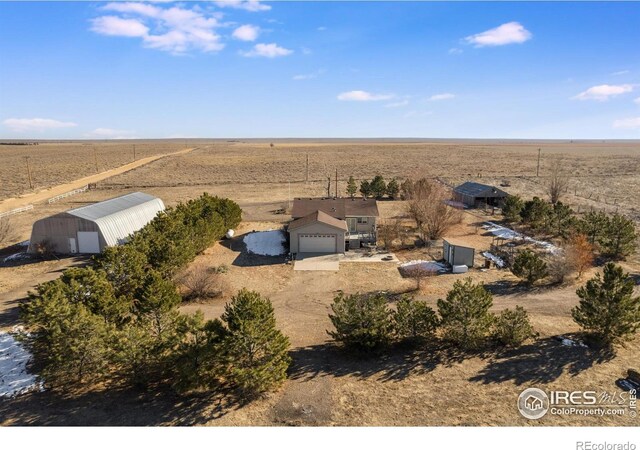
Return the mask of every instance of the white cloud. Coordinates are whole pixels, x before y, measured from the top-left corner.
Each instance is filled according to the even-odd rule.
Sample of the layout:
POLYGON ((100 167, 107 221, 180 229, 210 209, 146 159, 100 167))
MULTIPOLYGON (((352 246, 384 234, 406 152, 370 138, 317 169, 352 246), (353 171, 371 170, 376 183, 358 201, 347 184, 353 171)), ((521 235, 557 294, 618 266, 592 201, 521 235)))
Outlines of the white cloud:
POLYGON ((132 131, 112 129, 108 128, 97 128, 85 135, 86 137, 104 139, 130 139, 135 138, 134 134, 132 131))
POLYGON ((407 106, 409 104, 409 100, 405 100, 407 99, 396 102, 393 102, 385 105, 385 107, 390 108, 395 108, 407 106))
POLYGON ((52 119, 34 118, 29 119, 25 118, 20 119, 18 118, 10 118, 3 121, 4 125, 13 131, 19 132, 38 131, 42 131, 55 129, 75 127, 78 126, 75 122, 65 122, 52 119))
POLYGON ((103 6, 104 10, 120 13, 123 16, 102 16, 92 20, 92 31, 111 36, 140 37, 146 47, 157 49, 177 54, 181 54, 194 50, 205 52, 216 52, 224 48, 224 44, 220 42, 220 36, 216 33, 215 29, 221 26, 215 13, 204 13, 199 6, 195 6, 191 9, 175 6, 165 8, 150 4, 135 2, 113 2, 103 6))
POLYGON ((611 97, 626 93, 633 92, 633 86, 629 84, 617 85, 610 85, 604 84, 595 86, 594 86, 571 98, 577 100, 591 100, 606 101, 611 97))
POLYGON ((298 74, 293 76, 292 79, 296 81, 307 80, 316 78, 326 72, 326 69, 320 69, 316 71, 316 72, 304 74, 298 74))
POLYGON ((631 72, 628 70, 623 70, 619 71, 611 73, 611 75, 615 76, 626 75, 624 74, 628 74, 631 72))
POLYGON ((327 27, 323 26, 321 26, 316 29, 319 31, 326 31, 327 29, 327 27))
POLYGON ((393 98, 394 96, 390 94, 375 94, 365 91, 359 90, 350 91, 341 93, 337 96, 338 100, 345 101, 375 101, 388 100, 393 98))
POLYGON ((251 51, 245 52, 241 52, 241 55, 248 57, 263 57, 272 58, 290 55, 294 51, 281 47, 274 43, 266 44, 261 43, 255 45, 251 51))
POLYGON ((263 4, 258 0, 223 0, 215 2, 217 6, 222 7, 226 7, 236 9, 240 9, 245 10, 250 12, 254 12, 267 11, 271 9, 270 5, 263 4))
POLYGON ((255 41, 259 35, 260 29, 259 27, 252 25, 242 25, 234 30, 232 34, 233 37, 239 40, 246 41, 255 41))
POLYGON ((640 105, 640 97, 639 97, 635 99, 634 102, 635 103, 640 105))
POLYGON ((454 55, 463 53, 463 50, 458 48, 450 48, 448 52, 449 54, 454 55))
POLYGON ((91 30, 99 34, 112 36, 135 37, 142 37, 147 35, 150 29, 137 19, 125 19, 114 16, 103 16, 92 20, 92 26, 91 30))
POLYGON ((640 129, 640 117, 633 117, 635 118, 630 118, 622 119, 614 121, 613 126, 614 128, 631 129, 640 129))
POLYGON ((456 97, 454 94, 450 93, 443 93, 439 94, 436 94, 431 96, 428 100, 431 101, 439 101, 452 99, 456 97))
POLYGON ((498 46, 510 44, 522 43, 532 38, 532 33, 526 30, 524 26, 517 22, 509 22, 492 29, 476 34, 469 36, 463 39, 469 44, 472 44, 477 47, 494 46, 498 46))

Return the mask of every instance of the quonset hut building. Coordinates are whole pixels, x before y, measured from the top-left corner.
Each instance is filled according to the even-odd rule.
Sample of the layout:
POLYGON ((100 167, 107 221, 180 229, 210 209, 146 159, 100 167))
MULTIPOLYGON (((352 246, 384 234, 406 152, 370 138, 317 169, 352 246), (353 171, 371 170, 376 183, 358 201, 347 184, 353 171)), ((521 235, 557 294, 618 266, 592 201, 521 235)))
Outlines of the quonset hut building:
POLYGON ((36 252, 39 244, 45 242, 53 252, 63 254, 100 254, 105 247, 117 245, 124 243, 130 235, 144 227, 148 223, 160 212, 164 210, 165 206, 161 199, 142 192, 136 192, 90 205, 74 209, 39 220, 34 223, 28 251, 32 254, 36 252))

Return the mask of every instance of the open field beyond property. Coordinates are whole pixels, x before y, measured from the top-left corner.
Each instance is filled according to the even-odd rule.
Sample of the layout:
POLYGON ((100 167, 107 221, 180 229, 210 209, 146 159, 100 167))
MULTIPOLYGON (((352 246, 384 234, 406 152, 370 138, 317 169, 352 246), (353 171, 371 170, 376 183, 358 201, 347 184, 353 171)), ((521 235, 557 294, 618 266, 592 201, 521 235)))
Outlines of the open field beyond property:
MULTIPOLYGON (((160 197, 168 207, 207 192, 236 201, 243 209, 243 221, 233 239, 214 244, 194 262, 210 267, 227 266, 225 295, 217 299, 182 305, 184 312, 202 310, 207 318, 219 317, 228 298, 241 287, 256 290, 272 299, 279 328, 290 338, 292 362, 288 379, 279 391, 245 405, 232 404, 224 397, 180 397, 174 394, 124 391, 103 386, 64 397, 48 391, 0 400, 0 425, 50 424, 55 425, 376 425, 380 426, 477 425, 639 425, 637 417, 547 416, 535 422, 522 418, 516 407, 517 396, 526 388, 620 392, 615 383, 630 367, 639 367, 640 337, 619 349, 615 356, 598 354, 587 348, 564 346, 555 337, 580 331, 569 313, 579 300, 574 290, 600 269, 595 267, 580 281, 568 280, 564 285, 523 290, 508 269, 471 270, 468 274, 445 274, 430 278, 420 292, 414 292, 414 281, 402 277, 395 262, 341 262, 338 272, 300 272, 282 258, 258 258, 248 255, 242 240, 247 232, 281 228, 291 217, 275 211, 287 209, 292 198, 326 196, 329 177, 331 194, 335 193, 335 176, 338 171, 338 194, 343 196, 348 176, 365 180, 379 174, 386 178, 436 177, 448 185, 470 180, 496 185, 510 184, 502 189, 526 198, 545 195, 545 183, 551 167, 559 164, 572 177, 562 200, 577 211, 600 210, 621 212, 640 223, 640 142, 566 141, 329 141, 258 140, 254 141, 162 141, 42 143, 36 146, 0 146, 0 201, 28 193, 24 156, 30 156, 36 188, 51 188, 95 173, 94 148, 104 171, 132 162, 132 144, 141 158, 177 152, 187 147, 195 150, 158 159, 96 182, 95 188, 48 205, 47 200, 35 201, 33 210, 11 216, 14 243, 28 239, 33 222, 42 217, 130 192, 141 191, 160 197), (338 292, 366 292, 411 293, 435 306, 456 281, 468 275, 494 293, 494 310, 525 306, 539 337, 516 349, 462 355, 444 347, 402 348, 368 358, 345 354, 328 340, 330 302, 338 292), (538 177, 538 148, 542 155, 538 177)), ((0 331, 18 324, 17 305, 37 283, 56 278, 65 267, 86 262, 81 258, 0 264, 0 331)), ((493 239, 480 225, 495 218, 480 211, 466 211, 463 221, 446 235, 481 251, 489 248, 493 239)), ((439 259, 438 249, 411 248, 394 252, 399 260, 439 259)), ((381 218, 403 218, 407 212, 404 201, 379 201, 381 218)), ((622 264, 637 280, 640 276, 640 262, 637 253, 622 264)), ((15 250, 0 249, 0 261, 15 250)))

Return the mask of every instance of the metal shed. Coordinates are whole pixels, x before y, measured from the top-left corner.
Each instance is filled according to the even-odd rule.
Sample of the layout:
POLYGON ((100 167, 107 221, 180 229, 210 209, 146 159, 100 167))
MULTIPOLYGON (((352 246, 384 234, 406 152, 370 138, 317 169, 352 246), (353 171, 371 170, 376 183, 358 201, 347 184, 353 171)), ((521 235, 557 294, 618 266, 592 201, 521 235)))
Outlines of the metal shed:
POLYGON ((455 200, 461 202, 470 207, 475 207, 482 204, 493 206, 500 206, 502 202, 508 195, 508 193, 496 187, 475 182, 466 182, 454 188, 454 196, 455 200))
POLYGON ((130 235, 144 227, 148 223, 160 212, 164 210, 165 206, 161 199, 142 192, 137 192, 90 205, 74 209, 39 220, 34 223, 29 246, 29 252, 35 253, 39 244, 46 241, 54 252, 64 254, 73 254, 77 253, 90 254, 101 253, 106 246, 112 246, 124 243, 130 235))
POLYGON ((469 247, 454 243, 451 240, 443 239, 443 257, 447 263, 448 263, 452 266, 461 265, 465 265, 471 268, 474 264, 474 260, 475 252, 474 248, 469 247))

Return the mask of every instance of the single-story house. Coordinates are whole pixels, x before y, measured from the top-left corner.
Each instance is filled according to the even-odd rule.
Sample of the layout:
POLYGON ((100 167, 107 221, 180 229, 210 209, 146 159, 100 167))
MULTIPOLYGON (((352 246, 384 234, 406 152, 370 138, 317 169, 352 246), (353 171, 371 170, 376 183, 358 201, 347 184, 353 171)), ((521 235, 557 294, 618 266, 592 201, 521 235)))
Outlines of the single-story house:
POLYGON ((463 245, 450 239, 443 239, 443 257, 446 262, 452 266, 465 265, 470 268, 474 266, 474 260, 475 252, 474 248, 463 245))
POLYGON ((28 251, 32 253, 36 253, 39 244, 46 242, 52 251, 63 254, 97 254, 102 252, 105 247, 117 245, 124 243, 130 235, 139 230, 156 217, 165 207, 162 200, 146 193, 136 192, 93 204, 81 207, 41 219, 34 223, 28 251))
POLYGON ((505 198, 508 196, 508 193, 496 187, 475 182, 466 182, 454 188, 453 192, 454 196, 454 200, 460 202, 469 207, 476 207, 480 205, 496 206, 500 206, 505 198))
POLYGON ((293 204, 291 214, 293 221, 287 226, 291 253, 342 253, 346 250, 360 247, 363 242, 372 244, 376 242, 376 222, 379 215, 376 199, 350 198, 295 198, 293 204))

